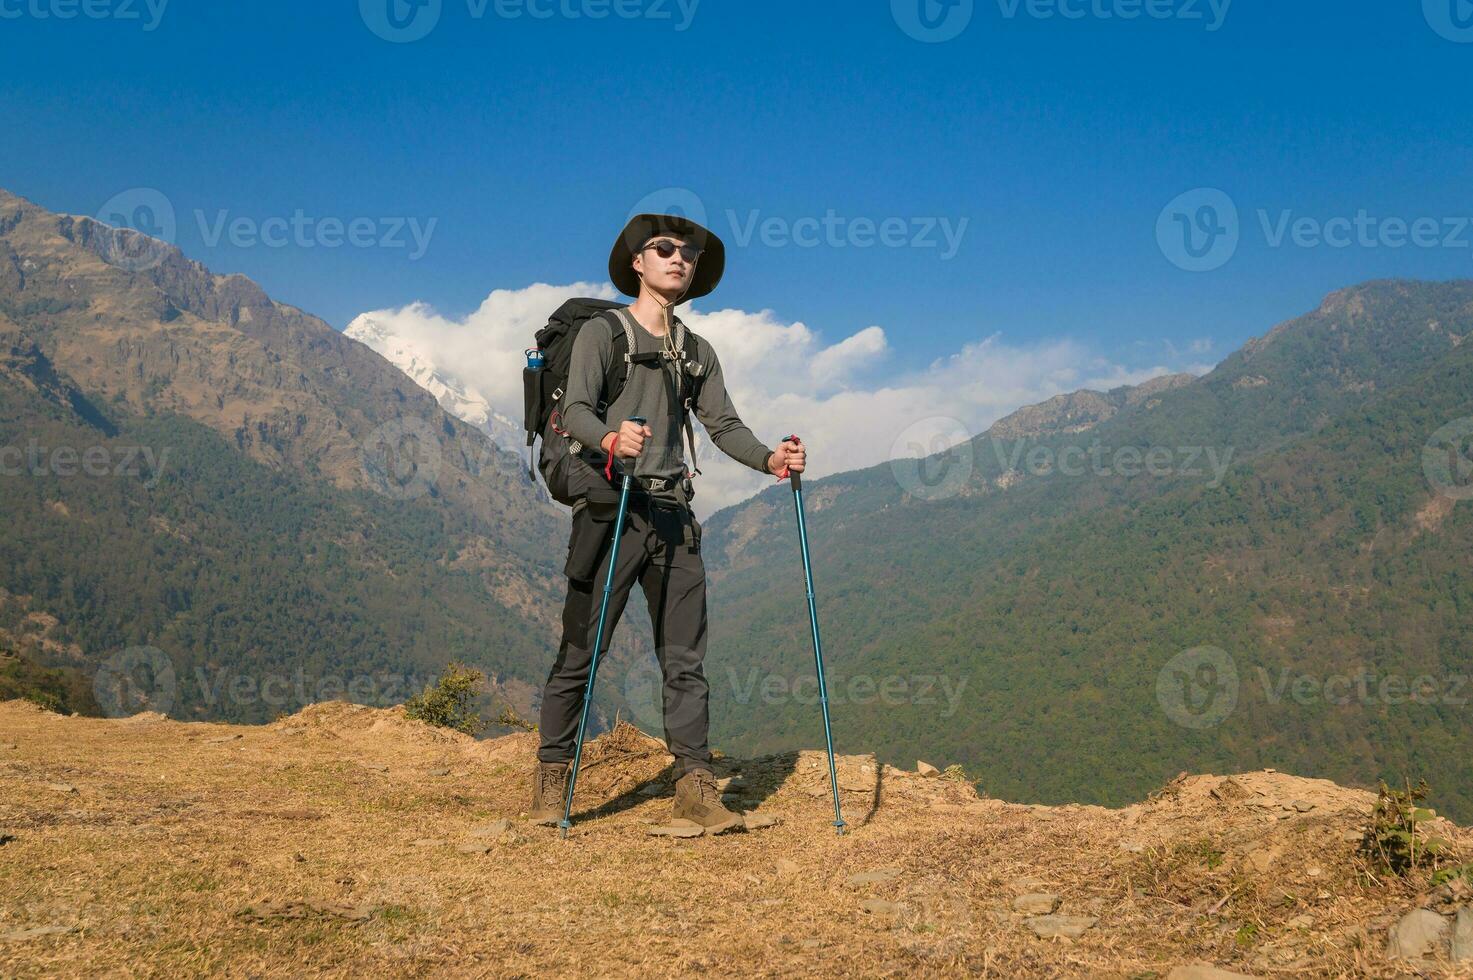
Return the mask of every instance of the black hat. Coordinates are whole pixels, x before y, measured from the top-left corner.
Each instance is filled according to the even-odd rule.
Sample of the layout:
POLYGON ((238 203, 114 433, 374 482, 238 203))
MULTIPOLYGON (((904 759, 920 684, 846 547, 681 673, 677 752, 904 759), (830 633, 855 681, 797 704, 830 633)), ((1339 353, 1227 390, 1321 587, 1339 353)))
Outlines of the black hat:
POLYGON ((682 216, 657 214, 638 214, 631 219, 614 244, 609 261, 610 280, 622 293, 638 297, 641 279, 632 267, 633 256, 651 239, 661 234, 675 235, 703 250, 696 264, 691 284, 679 302, 684 302, 707 295, 715 289, 723 275, 725 262, 725 248, 719 237, 702 226, 682 216))

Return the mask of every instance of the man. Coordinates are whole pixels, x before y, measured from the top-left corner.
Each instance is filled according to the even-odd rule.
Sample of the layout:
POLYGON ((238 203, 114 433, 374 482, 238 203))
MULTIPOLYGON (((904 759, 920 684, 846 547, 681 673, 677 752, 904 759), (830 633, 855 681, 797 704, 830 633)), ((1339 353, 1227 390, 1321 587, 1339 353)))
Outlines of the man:
POLYGON ((597 613, 608 568, 616 495, 611 482, 623 482, 611 459, 633 467, 634 480, 611 591, 603 648, 615 629, 633 584, 638 581, 647 601, 662 673, 665 734, 677 777, 673 818, 691 820, 716 833, 741 825, 742 817, 722 806, 708 750, 709 688, 703 670, 707 627, 705 570, 700 553, 701 529, 689 506, 689 483, 681 442, 683 402, 690 396, 692 410, 718 448, 753 469, 769 475, 804 471, 805 449, 794 441, 769 450, 742 422, 731 401, 715 351, 672 313, 676 304, 710 294, 724 273, 724 245, 714 233, 679 216, 642 214, 631 220, 614 244, 608 265, 612 282, 635 302, 583 324, 575 339, 562 411, 562 425, 580 449, 573 454, 571 484, 578 489, 566 573, 570 576, 559 651, 545 687, 540 716, 541 738, 530 819, 547 826, 560 821, 597 627, 597 613), (602 403, 616 329, 627 334, 631 361, 626 385, 612 405, 602 403), (645 418, 643 426, 627 421, 632 416, 645 418))

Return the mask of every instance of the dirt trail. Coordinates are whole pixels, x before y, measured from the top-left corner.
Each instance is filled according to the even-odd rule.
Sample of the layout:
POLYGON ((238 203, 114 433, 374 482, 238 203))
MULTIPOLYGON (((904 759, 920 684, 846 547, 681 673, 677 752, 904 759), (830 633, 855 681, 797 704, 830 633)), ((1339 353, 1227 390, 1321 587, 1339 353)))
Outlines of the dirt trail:
MULTIPOLYGON (((836 838, 822 752, 720 762, 719 775, 742 808, 779 822, 760 830, 689 840, 650 835, 669 815, 671 790, 663 744, 627 726, 590 744, 570 840, 524 822, 534 735, 480 742, 404 719, 401 711, 322 703, 264 728, 182 723, 155 716, 113 720, 58 717, 19 701, 0 707, 0 974, 463 975, 933 975, 1162 977, 1195 962, 1258 976, 1412 976, 1412 966, 1386 958, 1388 930, 1420 905, 1447 917, 1469 899, 1466 891, 1367 878, 1354 852, 1373 794, 1275 772, 1180 777, 1147 801, 1121 809, 1031 806, 980 798, 969 784, 875 765, 872 756, 842 757, 839 777, 850 834, 836 838)), ((1473 834, 1443 823, 1439 830, 1472 858, 1473 834)), ((1416 966, 1426 975, 1465 976, 1443 959, 1416 966)))

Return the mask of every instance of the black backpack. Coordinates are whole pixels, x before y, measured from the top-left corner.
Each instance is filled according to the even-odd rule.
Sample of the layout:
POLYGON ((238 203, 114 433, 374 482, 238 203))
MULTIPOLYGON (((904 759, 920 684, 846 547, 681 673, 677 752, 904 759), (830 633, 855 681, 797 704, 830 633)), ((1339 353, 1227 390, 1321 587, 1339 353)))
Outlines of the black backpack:
MULTIPOLYGON (((599 316, 613 323, 613 355, 605 375, 602 398, 595 408, 601 419, 623 391, 635 363, 660 369, 658 352, 630 356, 630 329, 612 312, 628 304, 590 298, 568 299, 552 314, 546 327, 537 332, 534 346, 525 352, 529 361, 524 371, 524 425, 531 473, 531 451, 539 435, 542 441, 536 466, 555 501, 572 506, 588 481, 574 478, 574 466, 594 467, 592 456, 602 455, 600 447, 583 447, 561 427, 561 400, 565 392, 575 338, 582 327, 599 316)), ((683 330, 681 354, 682 397, 682 422, 695 475, 695 450, 690 418, 703 374, 694 362, 696 346, 692 331, 683 330)), ((686 498, 693 492, 687 473, 686 498)))

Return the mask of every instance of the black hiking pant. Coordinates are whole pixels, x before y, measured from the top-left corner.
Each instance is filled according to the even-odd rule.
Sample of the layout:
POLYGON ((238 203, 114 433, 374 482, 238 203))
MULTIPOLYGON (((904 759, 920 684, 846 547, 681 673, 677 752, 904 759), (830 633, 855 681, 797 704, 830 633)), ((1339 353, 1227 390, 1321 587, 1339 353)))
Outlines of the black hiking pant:
MULTIPOLYGON (((706 646, 707 619, 705 570, 700 551, 700 525, 687 506, 659 501, 632 491, 611 590, 602 648, 605 652, 634 584, 638 580, 647 601, 663 683, 662 700, 666 743, 676 759, 674 767, 677 778, 696 768, 709 768, 709 686, 702 667, 706 646)), ((618 505, 605 503, 585 505, 574 517, 566 574, 570 577, 562 618, 563 634, 557 657, 545 685, 541 707, 539 760, 548 763, 572 761, 611 550, 612 528, 618 505)))

